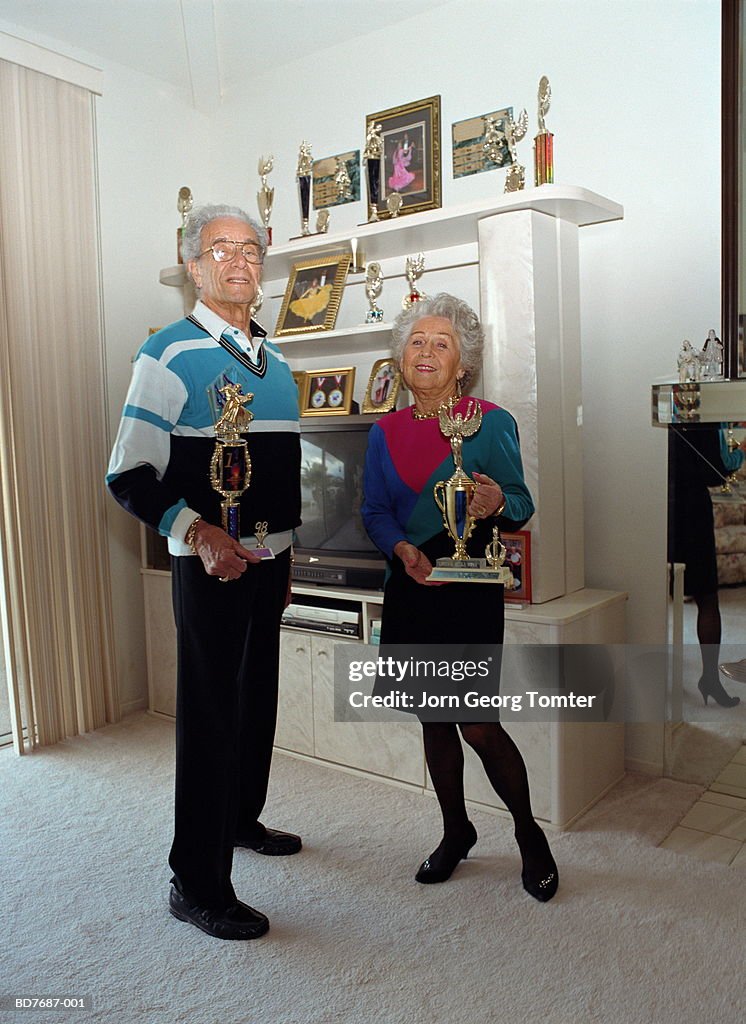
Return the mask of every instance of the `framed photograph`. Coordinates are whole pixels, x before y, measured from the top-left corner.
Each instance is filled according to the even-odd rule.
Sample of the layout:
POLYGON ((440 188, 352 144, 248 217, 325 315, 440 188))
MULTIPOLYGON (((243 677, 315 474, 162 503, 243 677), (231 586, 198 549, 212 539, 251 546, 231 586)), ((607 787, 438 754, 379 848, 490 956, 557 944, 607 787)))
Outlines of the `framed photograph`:
POLYGON ((741 313, 738 318, 737 355, 738 377, 742 378, 746 377, 746 335, 745 331, 746 317, 741 313))
POLYGON ((305 371, 305 380, 301 408, 301 416, 326 415, 349 415, 351 411, 355 373, 355 367, 305 371))
POLYGON ((401 384, 401 374, 392 358, 382 358, 375 362, 371 371, 362 407, 362 413, 383 413, 394 409, 401 384))
POLYGON ((276 336, 331 330, 334 328, 344 286, 352 255, 348 254, 320 256, 294 264, 287 285, 275 331, 276 336))
POLYGON ((412 213, 441 207, 440 95, 428 98, 371 114, 366 117, 366 136, 373 125, 380 124, 383 143, 383 155, 378 214, 383 220, 391 216, 386 201, 390 193, 397 192, 402 196, 401 214, 412 213))
POLYGON ((510 107, 457 122, 452 124, 452 147, 453 177, 456 178, 486 171, 508 168, 511 164, 510 153, 506 138, 501 139, 500 150, 501 162, 495 162, 487 157, 484 150, 486 119, 490 117, 494 118, 496 129, 504 133, 514 108, 510 107))
POLYGON ((360 151, 356 150, 314 161, 312 171, 312 185, 313 207, 317 210, 357 201, 361 199, 360 151))
POLYGON ((509 566, 514 578, 514 583, 512 587, 505 586, 505 600, 526 603, 531 603, 531 554, 530 531, 522 530, 515 533, 502 533, 501 538, 507 549, 507 554, 505 565, 509 566))
POLYGON ((299 410, 302 409, 302 404, 304 396, 304 392, 306 381, 306 375, 305 371, 299 370, 291 371, 298 390, 298 398, 299 410))

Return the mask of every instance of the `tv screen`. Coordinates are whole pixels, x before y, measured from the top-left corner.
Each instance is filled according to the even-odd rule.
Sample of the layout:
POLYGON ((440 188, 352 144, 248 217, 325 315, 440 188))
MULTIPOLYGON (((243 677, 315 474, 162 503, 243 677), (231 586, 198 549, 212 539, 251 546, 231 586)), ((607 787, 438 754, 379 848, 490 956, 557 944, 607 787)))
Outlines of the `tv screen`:
POLYGON ((301 566, 295 577, 350 586, 381 586, 384 563, 383 557, 367 535, 360 514, 363 497, 363 467, 369 429, 374 421, 370 416, 350 416, 342 418, 310 418, 301 421, 301 463, 302 525, 298 528, 295 546, 296 567, 301 566), (325 567, 340 570, 325 580, 321 571, 314 575, 303 571, 302 566, 310 566, 322 571, 325 567), (369 570, 362 578, 358 569, 369 570), (376 575, 376 581, 369 574, 371 569, 376 575))

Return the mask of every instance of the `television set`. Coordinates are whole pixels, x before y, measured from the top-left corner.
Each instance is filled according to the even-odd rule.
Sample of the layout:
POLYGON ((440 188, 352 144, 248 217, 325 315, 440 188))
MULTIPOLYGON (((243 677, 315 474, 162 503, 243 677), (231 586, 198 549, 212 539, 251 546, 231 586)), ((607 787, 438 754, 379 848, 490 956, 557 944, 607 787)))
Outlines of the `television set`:
POLYGON ((383 585, 386 564, 383 556, 368 537, 360 513, 363 496, 363 468, 369 430, 375 421, 373 416, 351 415, 344 417, 307 417, 301 419, 301 459, 302 525, 297 529, 294 547, 295 560, 292 574, 294 580, 330 586, 379 590, 383 585))

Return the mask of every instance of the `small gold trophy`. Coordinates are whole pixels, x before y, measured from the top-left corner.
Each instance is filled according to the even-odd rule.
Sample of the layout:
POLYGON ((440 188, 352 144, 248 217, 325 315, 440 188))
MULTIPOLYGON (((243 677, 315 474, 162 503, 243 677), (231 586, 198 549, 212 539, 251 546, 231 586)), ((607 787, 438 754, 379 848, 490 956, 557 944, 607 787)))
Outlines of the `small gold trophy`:
POLYGON ((261 180, 261 188, 257 193, 257 201, 262 223, 267 233, 267 241, 271 246, 272 240, 272 230, 269 225, 272 210, 274 195, 274 188, 267 185, 267 175, 273 170, 273 154, 268 157, 260 157, 258 164, 258 170, 261 180))
POLYGON ((551 95, 551 88, 547 77, 542 75, 538 89, 538 117, 539 131, 534 140, 534 184, 538 186, 554 182, 553 147, 553 134, 546 129, 545 117, 550 107, 551 95))
POLYGON ((510 569, 504 565, 506 550, 500 541, 498 527, 494 525, 492 542, 485 547, 485 558, 470 558, 465 546, 475 527, 475 521, 468 511, 468 507, 478 484, 464 472, 462 456, 463 440, 476 434, 481 427, 482 413, 480 404, 470 402, 464 415, 458 413, 454 416, 450 408, 442 409, 439 414, 440 430, 450 441, 456 472, 446 481, 438 481, 433 488, 436 503, 441 512, 446 530, 456 545, 453 557, 439 558, 427 580, 441 582, 467 582, 508 583, 512 581, 510 569))
POLYGON ((379 220, 378 211, 378 205, 380 197, 380 189, 381 169, 384 147, 382 135, 382 124, 372 122, 368 128, 363 156, 367 173, 369 222, 375 222, 379 220))
POLYGON ((367 264, 366 273, 365 290, 370 309, 367 310, 365 324, 380 323, 383 321, 384 311, 378 307, 376 300, 380 296, 383 285, 383 273, 379 262, 373 261, 367 264))
POLYGON ((424 272, 425 261, 424 254, 420 253, 413 255, 406 256, 405 269, 405 275, 409 284, 409 291, 402 301, 402 306, 405 311, 417 302, 428 297, 417 289, 415 282, 424 272))
POLYGON ((216 442, 210 465, 210 478, 212 487, 224 498, 221 507, 223 528, 234 540, 240 540, 240 498, 249 486, 251 478, 251 463, 247 443, 240 435, 245 432, 254 415, 243 407, 254 398, 252 394, 243 395, 240 384, 228 384, 220 390, 225 399, 222 415, 215 426, 216 442))
POLYGON ((528 129, 528 117, 527 112, 524 108, 516 121, 510 118, 507 127, 506 135, 510 156, 511 165, 507 173, 504 191, 506 193, 523 190, 525 186, 525 167, 518 162, 517 143, 523 139, 528 129))
POLYGON ((178 264, 183 264, 182 247, 183 232, 187 223, 189 213, 193 206, 193 198, 191 190, 185 186, 179 189, 177 200, 177 208, 182 218, 182 224, 177 230, 177 260, 178 264))

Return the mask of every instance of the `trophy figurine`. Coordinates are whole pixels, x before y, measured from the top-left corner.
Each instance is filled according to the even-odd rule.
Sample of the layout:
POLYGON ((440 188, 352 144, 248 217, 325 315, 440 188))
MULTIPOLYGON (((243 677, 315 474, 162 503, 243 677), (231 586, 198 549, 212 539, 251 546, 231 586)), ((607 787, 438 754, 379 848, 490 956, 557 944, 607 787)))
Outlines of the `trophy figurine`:
POLYGON ((243 395, 240 384, 228 384, 219 390, 225 399, 222 414, 215 427, 216 442, 210 465, 210 479, 212 487, 224 498, 221 507, 223 529, 236 540, 240 540, 240 498, 249 486, 251 475, 251 463, 247 443, 240 435, 245 432, 254 415, 243 407, 254 398, 252 393, 243 395))
POLYGON ((525 189, 525 167, 518 162, 517 143, 523 139, 528 129, 528 117, 527 112, 524 108, 520 114, 517 122, 510 118, 507 129, 506 135, 510 156, 511 165, 506 178, 504 192, 508 193, 525 189))
POLYGON ((421 276, 424 270, 424 253, 419 253, 413 256, 407 256, 406 260, 405 271, 406 277, 409 284, 409 291, 402 301, 402 306, 404 310, 408 309, 415 303, 427 297, 424 293, 419 291, 415 285, 415 280, 421 276))
POLYGON ((352 192, 351 187, 352 183, 347 166, 344 160, 341 156, 336 156, 336 168, 334 178, 336 194, 338 202, 345 202, 350 200, 352 196, 352 192))
POLYGON ((433 488, 434 497, 443 519, 444 526, 455 545, 453 557, 439 558, 427 580, 445 582, 449 581, 507 583, 512 581, 511 570, 504 565, 506 551, 500 540, 497 526, 493 527, 492 542, 485 547, 485 558, 469 558, 466 546, 476 522, 467 510, 478 484, 463 469, 463 440, 475 435, 482 426, 482 408, 477 402, 469 402, 465 414, 453 415, 452 408, 442 408, 438 416, 441 433, 449 439, 456 472, 446 481, 438 481, 433 488))
POLYGON ((274 187, 269 187, 267 183, 267 175, 273 170, 273 157, 271 154, 268 158, 260 157, 258 164, 258 170, 261 180, 261 189, 257 193, 257 201, 262 223, 267 233, 267 241, 271 246, 272 238, 272 230, 269 225, 272 210, 274 195, 274 187))
POLYGON ((505 163, 507 139, 506 133, 500 128, 494 115, 483 116, 485 129, 482 147, 485 163, 489 162, 501 166, 505 163))
POLYGON ((366 314, 365 324, 369 324, 382 322, 383 318, 383 310, 378 307, 376 301, 382 290, 383 280, 383 275, 380 263, 376 262, 371 262, 367 265, 366 272, 365 291, 370 307, 366 314))
POLYGON ((543 75, 539 82, 538 93, 538 117, 539 131, 534 140, 534 184, 538 186, 554 182, 553 147, 553 134, 546 129, 545 117, 550 107, 551 95, 551 88, 547 77, 543 75))
POLYGON ((300 145, 296 175, 298 184, 301 213, 301 236, 306 236, 310 234, 309 226, 310 194, 312 170, 312 158, 310 144, 303 140, 300 145))
POLYGON ((389 213, 392 218, 396 218, 398 216, 403 204, 403 198, 399 192, 392 192, 387 196, 386 205, 389 213))
POLYGON ((363 156, 366 164, 368 190, 369 222, 378 221, 378 206, 380 195, 381 166, 383 154, 382 124, 373 122, 370 126, 367 133, 363 156))
POLYGON ((177 200, 177 208, 182 218, 182 224, 177 230, 177 260, 178 264, 183 264, 182 247, 183 232, 187 223, 189 213, 193 206, 193 198, 191 190, 185 186, 179 189, 177 200))

